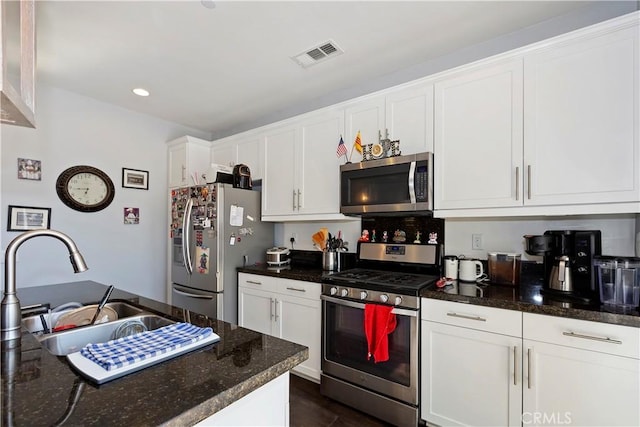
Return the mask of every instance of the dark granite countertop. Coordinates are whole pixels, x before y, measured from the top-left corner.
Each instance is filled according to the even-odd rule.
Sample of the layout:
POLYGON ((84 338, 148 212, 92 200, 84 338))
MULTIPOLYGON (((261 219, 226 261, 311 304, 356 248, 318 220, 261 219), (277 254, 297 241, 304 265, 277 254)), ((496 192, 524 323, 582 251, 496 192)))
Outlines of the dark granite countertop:
POLYGON ((519 286, 511 286, 490 284, 478 285, 455 281, 451 284, 441 288, 432 285, 421 292, 421 296, 427 298, 446 300, 533 313, 636 327, 640 327, 640 312, 638 308, 632 309, 606 306, 595 303, 587 303, 568 298, 554 298, 544 293, 543 286, 543 278, 535 274, 527 274, 526 268, 537 268, 534 266, 523 263, 522 277, 519 286))
MULTIPOLYGON (((640 310, 634 309, 614 308, 597 304, 586 304, 568 300, 558 300, 546 297, 542 291, 543 281, 538 270, 540 266, 530 265, 523 262, 523 272, 520 285, 516 287, 490 284, 477 287, 462 283, 462 286, 456 282, 452 285, 444 288, 438 288, 434 285, 425 289, 421 293, 421 297, 454 301, 533 313, 623 325, 636 327, 640 327, 640 310), (531 273, 528 268, 536 270, 531 273)), ((298 267, 290 267, 279 269, 273 269, 263 265, 238 268, 239 272, 321 283, 323 274, 330 274, 318 268, 298 267)))
MULTIPOLYGON (((191 425, 213 414, 291 369, 308 358, 308 351, 306 347, 253 331, 116 289, 111 296, 110 301, 123 300, 178 321, 187 321, 200 326, 209 326, 222 338, 219 342, 99 386, 87 381, 72 371, 64 357, 57 357, 42 348, 34 336, 23 330, 22 339, 11 342, 15 349, 3 342, 2 357, 2 425, 51 426, 63 419, 75 395, 80 397, 64 426, 104 425, 151 426, 156 425, 179 426, 191 425)), ((22 306, 39 303, 50 303, 52 307, 71 301, 88 304, 98 302, 106 289, 105 285, 90 281, 17 289, 22 306)))
POLYGON ((299 280, 303 281, 321 283, 322 279, 322 275, 327 273, 319 267, 305 267, 287 266, 279 268, 271 267, 264 265, 256 265, 237 268, 238 272, 263 275, 265 276, 278 277, 286 279, 299 280))

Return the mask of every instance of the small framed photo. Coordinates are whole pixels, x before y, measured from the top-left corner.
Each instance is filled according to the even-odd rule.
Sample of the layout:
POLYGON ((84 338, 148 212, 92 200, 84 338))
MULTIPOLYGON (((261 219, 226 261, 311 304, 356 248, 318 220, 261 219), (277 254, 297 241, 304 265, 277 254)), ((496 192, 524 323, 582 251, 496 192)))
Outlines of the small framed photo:
POLYGON ((17 158, 18 168, 18 179, 33 180, 41 181, 41 161, 39 160, 28 159, 22 158, 17 158))
POLYGON ((126 188, 130 188, 148 190, 149 186, 148 179, 149 181, 149 172, 147 171, 126 168, 122 168, 122 187, 126 188))
POLYGON ((23 231, 41 229, 50 229, 51 212, 51 208, 29 207, 8 205, 8 222, 7 231, 23 231))
POLYGON ((132 225, 139 224, 140 217, 139 216, 139 208, 133 207, 125 207, 124 210, 124 224, 134 224, 132 225))

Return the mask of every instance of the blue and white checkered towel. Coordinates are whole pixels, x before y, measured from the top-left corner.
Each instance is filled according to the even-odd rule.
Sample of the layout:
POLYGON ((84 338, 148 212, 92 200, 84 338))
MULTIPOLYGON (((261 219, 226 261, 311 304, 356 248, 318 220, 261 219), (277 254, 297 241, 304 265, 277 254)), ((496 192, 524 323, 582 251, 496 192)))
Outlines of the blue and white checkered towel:
POLYGON ((88 344, 81 351, 81 355, 96 363, 108 371, 130 365, 135 363, 201 340, 209 336, 212 332, 212 328, 201 328, 189 323, 177 323, 165 327, 124 337, 104 343, 88 344))

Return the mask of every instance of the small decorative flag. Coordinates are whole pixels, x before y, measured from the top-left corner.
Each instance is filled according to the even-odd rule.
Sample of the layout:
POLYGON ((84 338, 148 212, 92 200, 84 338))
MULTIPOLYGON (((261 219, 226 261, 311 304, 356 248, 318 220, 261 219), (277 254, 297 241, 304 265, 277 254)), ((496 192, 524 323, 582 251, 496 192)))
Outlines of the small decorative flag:
POLYGON ((361 139, 361 135, 360 131, 358 131, 354 144, 355 149, 361 154, 363 153, 363 151, 361 139))
POLYGON ((336 156, 339 157, 347 154, 347 150, 343 140, 342 136, 341 136, 336 152, 336 156))

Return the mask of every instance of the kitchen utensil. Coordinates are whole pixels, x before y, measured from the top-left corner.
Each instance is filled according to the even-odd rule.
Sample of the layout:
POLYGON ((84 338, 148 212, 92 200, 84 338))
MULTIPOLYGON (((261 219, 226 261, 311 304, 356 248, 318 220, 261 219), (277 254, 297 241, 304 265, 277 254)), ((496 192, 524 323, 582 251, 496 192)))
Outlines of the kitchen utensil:
MULTIPOLYGON (((66 325, 71 325, 82 326, 91 324, 91 320, 92 320, 98 307, 97 305, 90 305, 73 310, 60 316, 57 321, 54 327, 54 330, 66 325)), ((102 311, 101 317, 96 320, 101 321, 106 317, 108 321, 113 321, 118 319, 118 315, 115 310, 107 306, 105 306, 102 311)))
POLYGON ((322 250, 326 249, 325 248, 326 243, 326 239, 322 232, 318 231, 312 235, 312 239, 315 244, 322 250))
POLYGON ((101 313, 109 298, 114 289, 114 285, 110 285, 106 291, 98 305, 97 309, 94 315, 89 324, 94 324, 96 320, 97 320, 100 313, 101 313))
POLYGON ((341 265, 341 256, 340 252, 334 251, 324 251, 322 259, 323 263, 323 270, 328 271, 340 271, 341 265))
POLYGON ((459 279, 462 281, 474 282, 479 279, 484 275, 484 269, 483 265, 479 260, 471 259, 459 259, 459 279))
POLYGON ((450 255, 444 257, 444 261, 445 277, 449 279, 454 279, 454 280, 458 278, 458 267, 459 261, 457 256, 450 255))
POLYGON ((500 253, 492 252, 488 254, 488 274, 490 282, 495 284, 514 285, 518 285, 520 280, 521 254, 513 253, 500 253))
POLYGON ((566 292, 572 292, 573 290, 572 270, 571 265, 571 259, 567 256, 562 255, 555 258, 555 262, 551 270, 551 274, 549 284, 549 289, 566 292))
POLYGON ((598 282, 600 299, 603 304, 616 306, 637 308, 640 304, 640 258, 631 257, 596 256, 594 259, 594 265, 598 282))

